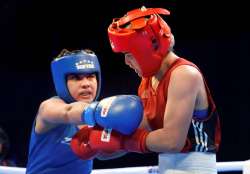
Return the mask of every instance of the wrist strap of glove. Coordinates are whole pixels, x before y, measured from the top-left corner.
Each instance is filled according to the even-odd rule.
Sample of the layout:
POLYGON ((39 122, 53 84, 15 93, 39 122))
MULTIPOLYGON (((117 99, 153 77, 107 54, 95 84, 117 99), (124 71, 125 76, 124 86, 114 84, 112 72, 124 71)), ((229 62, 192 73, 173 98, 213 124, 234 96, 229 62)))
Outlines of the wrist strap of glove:
POLYGON ((86 124, 90 126, 95 126, 96 122, 94 116, 96 107, 97 107, 98 102, 92 102, 90 105, 85 108, 81 116, 81 120, 83 124, 86 124))
POLYGON ((138 128, 133 134, 129 136, 126 136, 124 140, 124 149, 128 151, 133 152, 145 153, 150 152, 147 148, 146 145, 146 138, 149 133, 146 129, 142 129, 138 128))

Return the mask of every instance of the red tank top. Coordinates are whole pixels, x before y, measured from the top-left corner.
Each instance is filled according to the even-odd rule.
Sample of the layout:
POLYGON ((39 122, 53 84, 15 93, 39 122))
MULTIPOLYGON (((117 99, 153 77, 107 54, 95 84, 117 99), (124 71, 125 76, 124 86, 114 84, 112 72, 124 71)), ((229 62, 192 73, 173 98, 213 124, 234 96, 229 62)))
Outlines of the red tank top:
MULTIPOLYGON (((146 117, 151 128, 153 130, 159 129, 163 127, 163 122, 165 109, 167 101, 167 94, 170 77, 173 70, 179 66, 184 65, 189 65, 194 67, 200 71, 198 67, 193 63, 182 58, 180 58, 175 61, 165 73, 156 90, 153 89, 151 83, 151 78, 143 78, 140 85, 138 90, 138 94, 141 98, 143 103, 144 109, 144 117, 146 117)), ((219 117, 216 111, 216 107, 213 100, 208 87, 204 79, 204 81, 208 97, 209 107, 209 116, 204 120, 198 120, 193 117, 192 122, 190 126, 187 138, 186 144, 181 152, 192 151, 199 151, 214 152, 217 150, 220 143, 220 137, 221 132, 220 128, 219 117)))

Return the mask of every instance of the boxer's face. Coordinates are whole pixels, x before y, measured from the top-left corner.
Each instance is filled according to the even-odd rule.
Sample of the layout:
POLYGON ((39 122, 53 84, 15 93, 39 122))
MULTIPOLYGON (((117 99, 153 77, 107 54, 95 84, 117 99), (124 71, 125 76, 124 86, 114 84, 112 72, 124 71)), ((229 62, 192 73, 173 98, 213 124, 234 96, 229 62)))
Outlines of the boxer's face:
POLYGON ((131 53, 126 53, 124 54, 125 56, 125 64, 126 64, 130 67, 135 70, 135 71, 138 75, 139 76, 141 77, 141 73, 142 75, 140 67, 136 60, 131 53))
POLYGON ((98 86, 96 75, 94 74, 71 74, 67 76, 67 86, 70 93, 73 98, 77 101, 81 101, 85 102, 90 103, 95 100, 97 89, 97 84, 98 86))

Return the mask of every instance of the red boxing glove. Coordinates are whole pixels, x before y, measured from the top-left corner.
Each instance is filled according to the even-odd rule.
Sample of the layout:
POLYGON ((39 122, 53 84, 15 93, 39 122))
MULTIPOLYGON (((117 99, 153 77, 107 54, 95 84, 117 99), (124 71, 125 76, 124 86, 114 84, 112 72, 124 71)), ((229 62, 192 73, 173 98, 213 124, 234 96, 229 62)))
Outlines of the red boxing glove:
POLYGON ((90 132, 91 132, 92 128, 88 127, 89 126, 85 126, 79 130, 72 138, 71 143, 70 143, 72 151, 80 158, 84 160, 94 159, 98 154, 98 152, 90 147, 90 145, 88 144, 90 132))
POLYGON ((147 148, 146 147, 146 137, 148 134, 147 130, 142 129, 138 129, 131 135, 123 135, 117 132, 110 129, 104 129, 100 127, 87 128, 87 131, 85 127, 84 127, 74 136, 71 142, 71 147, 73 150, 80 158, 85 159, 91 159, 97 156, 99 152, 111 153, 123 150, 131 152, 136 152, 143 153, 148 152, 147 148))
POLYGON ((103 151, 103 152, 112 153, 120 150, 124 150, 130 152, 134 152, 143 153, 148 152, 148 151, 146 147, 146 138, 148 134, 148 132, 144 129, 138 129, 131 135, 123 135, 118 132, 108 129, 96 128, 95 130, 91 132, 90 140, 91 146, 93 149, 97 149, 103 151))

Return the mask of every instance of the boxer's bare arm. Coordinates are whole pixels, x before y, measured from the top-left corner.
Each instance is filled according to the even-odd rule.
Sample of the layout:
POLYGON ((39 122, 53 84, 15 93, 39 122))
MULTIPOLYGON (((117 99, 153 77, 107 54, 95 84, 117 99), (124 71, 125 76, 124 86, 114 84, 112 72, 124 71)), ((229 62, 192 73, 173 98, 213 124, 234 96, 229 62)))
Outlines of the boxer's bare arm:
POLYGON ((55 127, 60 124, 65 124, 69 123, 76 124, 81 124, 81 115, 85 107, 89 105, 89 104, 82 102, 75 102, 68 104, 59 98, 55 97, 49 99, 44 101, 41 103, 37 114, 36 123, 35 129, 37 133, 43 133, 55 127))

